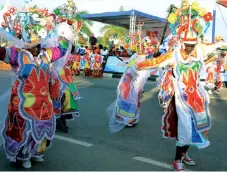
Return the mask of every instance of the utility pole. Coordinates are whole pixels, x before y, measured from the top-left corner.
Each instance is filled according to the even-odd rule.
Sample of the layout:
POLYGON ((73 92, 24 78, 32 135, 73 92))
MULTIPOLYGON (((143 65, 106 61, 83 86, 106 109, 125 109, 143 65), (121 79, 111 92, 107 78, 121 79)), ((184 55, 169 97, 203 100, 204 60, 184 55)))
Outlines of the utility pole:
POLYGON ((213 19, 212 32, 212 43, 216 42, 215 41, 215 34, 216 20, 216 14, 217 0, 213 0, 213 19))

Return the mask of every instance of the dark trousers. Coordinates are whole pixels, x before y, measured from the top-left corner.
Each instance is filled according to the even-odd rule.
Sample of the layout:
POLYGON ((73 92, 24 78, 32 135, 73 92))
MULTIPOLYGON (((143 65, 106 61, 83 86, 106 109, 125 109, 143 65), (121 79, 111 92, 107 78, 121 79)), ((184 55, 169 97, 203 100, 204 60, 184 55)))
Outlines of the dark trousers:
POLYGON ((102 66, 102 71, 106 70, 105 69, 106 64, 108 59, 108 56, 104 56, 102 66))
POLYGON ((185 146, 181 147, 180 146, 176 146, 176 153, 175 160, 181 160, 182 154, 185 153, 186 154, 189 148, 189 146, 185 146))

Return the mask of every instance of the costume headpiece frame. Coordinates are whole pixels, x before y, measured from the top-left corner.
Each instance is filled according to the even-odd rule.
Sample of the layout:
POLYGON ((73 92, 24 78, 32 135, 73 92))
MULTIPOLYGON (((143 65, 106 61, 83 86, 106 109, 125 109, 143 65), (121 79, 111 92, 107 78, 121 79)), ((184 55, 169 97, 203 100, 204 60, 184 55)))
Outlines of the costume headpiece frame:
POLYGON ((191 4, 190 4, 188 0, 182 0, 181 8, 178 9, 174 9, 172 13, 168 16, 168 20, 171 25, 170 26, 173 35, 176 35, 182 39, 184 43, 191 44, 195 44, 199 41, 198 40, 202 35, 206 34, 211 24, 210 22, 214 19, 211 12, 207 12, 205 8, 200 7, 199 3, 196 1, 191 4))

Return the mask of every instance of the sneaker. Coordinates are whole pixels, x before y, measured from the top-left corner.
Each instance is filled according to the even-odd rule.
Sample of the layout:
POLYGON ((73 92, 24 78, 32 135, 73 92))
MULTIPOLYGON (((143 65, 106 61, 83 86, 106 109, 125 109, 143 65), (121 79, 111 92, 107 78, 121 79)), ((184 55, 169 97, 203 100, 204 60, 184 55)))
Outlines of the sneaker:
POLYGON ((27 160, 22 162, 22 166, 27 169, 31 168, 32 167, 31 162, 30 160, 27 160))
POLYGON ((44 162, 44 159, 40 157, 41 158, 32 157, 34 158, 31 158, 32 161, 42 163, 40 162, 44 162))
POLYGON ((185 171, 184 166, 182 162, 178 160, 177 160, 175 161, 174 161, 172 165, 173 165, 174 170, 178 172, 179 171, 185 171))
POLYGON ((212 95, 212 91, 210 90, 207 92, 211 95, 212 95))
POLYGON ((188 165, 193 166, 195 165, 195 162, 187 155, 189 154, 184 154, 186 153, 182 154, 182 162, 183 162, 188 165))
POLYGON ((215 90, 214 93, 216 94, 220 94, 219 90, 215 90))

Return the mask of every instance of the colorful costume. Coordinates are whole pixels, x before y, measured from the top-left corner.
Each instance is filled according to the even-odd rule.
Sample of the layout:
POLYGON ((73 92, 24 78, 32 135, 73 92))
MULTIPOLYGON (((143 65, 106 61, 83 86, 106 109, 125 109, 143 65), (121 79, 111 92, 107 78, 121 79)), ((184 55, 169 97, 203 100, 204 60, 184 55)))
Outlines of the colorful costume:
POLYGON ((78 76, 80 75, 80 67, 81 69, 80 65, 81 57, 79 54, 75 54, 74 56, 73 54, 73 62, 74 60, 72 68, 72 74, 78 76))
POLYGON ((173 76, 172 67, 167 67, 167 69, 165 69, 162 79, 161 78, 160 91, 158 97, 160 106, 164 108, 165 111, 167 109, 174 94, 174 88, 173 81, 174 77, 173 76))
POLYGON ((29 169, 31 165, 30 159, 34 157, 36 161, 43 162, 42 156, 49 146, 54 137, 56 124, 55 118, 59 115, 60 110, 52 107, 56 104, 52 100, 56 100, 60 98, 60 83, 55 81, 55 77, 65 64, 66 61, 68 61, 72 45, 72 32, 67 24, 60 24, 53 30, 45 16, 49 16, 48 10, 36 9, 36 7, 26 9, 12 12, 15 8, 11 7, 10 9, 10 20, 15 19, 17 22, 8 21, 6 16, 3 26, 11 32, 8 33, 4 30, 0 30, 0 35, 12 45, 17 47, 1 48, 1 59, 3 59, 11 64, 17 74, 17 77, 12 87, 10 101, 8 108, 8 116, 6 113, 5 126, 3 132, 4 145, 7 157, 11 161, 21 160, 24 167, 29 169), (64 44, 59 45, 57 40, 61 40, 62 37, 69 41, 64 41, 64 44), (23 24, 23 28, 27 28, 27 30, 22 30, 18 25, 23 24), (43 22, 45 21, 46 31, 43 27, 43 22), (14 36, 17 36, 23 40, 20 40, 14 36), (39 38, 41 38, 42 43, 39 42, 39 38), (46 49, 41 52, 41 48, 46 49), (67 33, 62 32, 62 30, 66 31, 67 33), (35 23, 31 23, 34 19, 35 23), (50 37, 54 35, 54 39, 50 37), (27 17, 24 17, 24 12, 27 17))
POLYGON ((206 83, 206 87, 210 90, 214 88, 215 86, 215 70, 216 66, 213 62, 208 68, 207 66, 206 73, 207 71, 206 83))
MULTIPOLYGON (((66 125, 66 119, 73 119, 79 116, 78 106, 76 101, 80 98, 77 88, 73 81, 72 74, 79 75, 81 66, 80 65, 81 58, 79 54, 73 55, 75 46, 73 46, 70 53, 70 59, 66 59, 65 61, 62 61, 62 68, 55 68, 55 76, 59 82, 61 87, 60 89, 61 95, 61 99, 55 105, 61 107, 61 114, 57 121, 57 129, 61 129, 65 132, 68 132, 68 128, 66 125)), ((72 0, 68 0, 68 3, 60 6, 54 9, 54 14, 56 15, 57 19, 56 18, 57 23, 61 23, 63 27, 58 29, 59 31, 59 36, 63 37, 73 43, 77 40, 78 33, 81 29, 82 25, 82 22, 77 8, 72 0), (64 27, 65 24, 69 27, 64 27)), ((63 42, 59 44, 67 47, 67 44, 63 42)))
MULTIPOLYGON (((55 129, 55 119, 51 97, 56 99, 60 97, 60 92, 58 92, 58 89, 52 89, 51 75, 49 65, 50 64, 48 55, 44 52, 39 55, 39 59, 34 58, 31 53, 25 50, 18 50, 14 48, 7 49, 7 54, 11 54, 5 58, 9 58, 12 65, 18 65, 17 72, 17 78, 13 85, 12 90, 9 107, 9 112, 5 122, 5 127, 3 131, 4 144, 6 151, 7 156, 11 161, 15 161, 16 159, 24 161, 29 159, 32 157, 42 157, 46 149, 54 137, 55 129)), ((63 54, 60 56, 55 58, 54 61, 58 58, 63 56, 63 54)))
POLYGON ((85 61, 84 69, 84 73, 85 77, 90 77, 91 75, 91 59, 90 54, 86 53, 84 57, 84 63, 85 61))
MULTIPOLYGON (((223 69, 227 69, 225 61, 225 59, 226 57, 224 53, 224 57, 221 57, 220 53, 217 53, 217 55, 206 62, 207 63, 209 67, 207 67, 206 72, 207 72, 206 85, 209 90, 209 93, 212 94, 211 90, 214 89, 218 93, 222 87, 223 83, 222 78, 222 71, 223 69)), ((227 49, 226 49, 222 51, 227 51, 227 49)))
POLYGON ((92 67, 92 77, 97 78, 101 78, 102 76, 102 56, 98 53, 100 53, 100 49, 99 51, 97 48, 96 53, 94 56, 94 63, 92 67))
POLYGON ((164 114, 162 124, 162 129, 164 137, 169 138, 177 138, 175 162, 174 160, 173 165, 176 171, 182 171, 184 168, 182 161, 190 165, 195 165, 195 163, 187 154, 188 146, 195 146, 199 148, 205 148, 211 143, 208 141, 207 132, 211 127, 211 122, 209 108, 209 97, 206 91, 200 83, 200 71, 204 65, 204 61, 206 57, 205 53, 212 52, 222 44, 206 45, 202 45, 198 44, 193 51, 187 47, 194 46, 196 44, 200 35, 207 31, 208 27, 202 27, 198 30, 197 26, 201 26, 204 22, 198 22, 204 18, 206 26, 209 26, 209 23, 212 19, 212 13, 206 13, 206 9, 201 9, 205 12, 192 17, 198 9, 200 9, 198 2, 193 2, 191 6, 187 1, 182 1, 182 8, 175 10, 169 15, 168 19, 171 24, 171 28, 174 34, 182 35, 181 38, 183 39, 186 50, 182 50, 181 47, 175 47, 173 51, 170 51, 163 55, 154 59, 144 61, 136 65, 135 70, 149 69, 157 67, 164 67, 168 65, 173 65, 173 72, 175 79, 173 80, 174 90, 174 95, 170 102, 166 113, 164 114), (179 22, 180 24, 177 32, 175 28, 179 22), (203 47, 207 45, 207 49, 203 47))
POLYGON ((147 79, 150 75, 150 71, 138 71, 132 72, 132 68, 129 66, 131 66, 136 63, 136 60, 138 63, 139 58, 135 59, 137 55, 133 55, 130 61, 128 69, 125 71, 119 82, 117 90, 117 97, 116 101, 111 104, 107 109, 107 113, 109 117, 109 128, 112 133, 117 132, 124 128, 126 126, 133 126, 139 122, 140 108, 140 101, 142 93, 142 90, 145 84, 147 79), (134 75, 138 75, 138 77, 136 81, 134 75))

